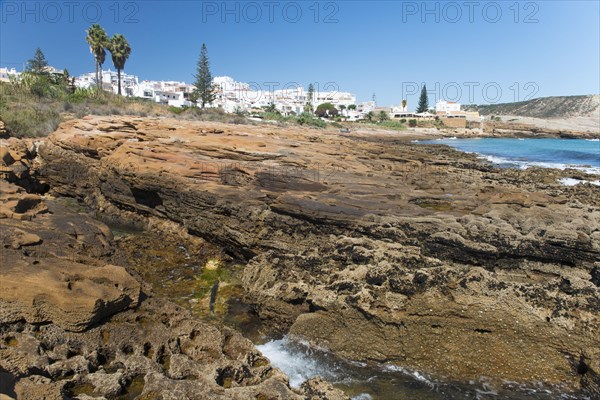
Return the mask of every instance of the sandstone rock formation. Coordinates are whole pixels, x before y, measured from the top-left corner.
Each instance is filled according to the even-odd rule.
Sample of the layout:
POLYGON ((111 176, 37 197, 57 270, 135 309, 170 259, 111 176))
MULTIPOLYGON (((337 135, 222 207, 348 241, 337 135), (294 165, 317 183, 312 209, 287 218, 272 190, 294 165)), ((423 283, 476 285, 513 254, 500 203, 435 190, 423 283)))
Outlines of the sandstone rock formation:
POLYGON ((0 237, 3 248, 0 275, 0 323, 13 323, 24 320, 30 323, 54 323, 68 330, 78 331, 86 329, 103 318, 131 306, 137 306, 140 293, 140 284, 121 267, 106 265, 91 266, 84 264, 85 254, 91 252, 90 245, 97 249, 100 257, 109 251, 110 232, 91 219, 67 219, 61 214, 59 205, 48 206, 40 196, 26 193, 20 188, 4 182, 0 187, 0 216, 0 237), (67 249, 71 254, 64 254, 67 249))
MULTIPOLYGON (((129 398, 162 399, 309 399, 314 388, 294 392, 289 387, 285 375, 271 367, 250 341, 231 329, 214 326, 194 319, 187 311, 167 301, 152 297, 151 292, 141 293, 141 284, 122 267, 108 264, 114 250, 111 231, 103 224, 55 199, 26 193, 23 189, 0 180, 0 240, 2 247, 0 270, 0 399, 102 399, 129 398)), ((343 398, 339 391, 326 384, 320 389, 333 393, 334 399, 343 398)))
POLYGON ((0 137, 3 137, 7 135, 7 131, 6 130, 4 121, 0 118, 0 137))
POLYGON ((235 257, 247 261, 243 279, 247 295, 275 332, 296 334, 349 359, 392 363, 416 369, 438 379, 467 381, 486 376, 499 385, 504 381, 538 382, 567 391, 597 391, 600 356, 598 334, 599 291, 596 276, 600 265, 600 188, 590 185, 562 188, 557 179, 582 172, 533 169, 522 171, 496 169, 464 154, 443 147, 417 145, 389 136, 323 134, 311 129, 238 126, 156 119, 93 117, 64 123, 38 150, 34 176, 40 183, 49 185, 53 194, 74 197, 109 216, 140 219, 153 226, 160 220, 175 222, 191 233, 219 245, 235 257))

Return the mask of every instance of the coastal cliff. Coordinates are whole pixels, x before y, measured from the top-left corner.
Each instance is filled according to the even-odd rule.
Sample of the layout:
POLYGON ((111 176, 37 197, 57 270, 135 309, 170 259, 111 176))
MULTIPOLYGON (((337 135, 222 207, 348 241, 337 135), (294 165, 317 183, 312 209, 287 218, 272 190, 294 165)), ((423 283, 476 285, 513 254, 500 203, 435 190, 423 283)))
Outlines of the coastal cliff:
MULTIPOLYGON (((40 161, 36 156, 36 143, 15 140, 3 143, 1 156, 4 180, 0 180, 0 240, 2 244, 0 263, 0 399, 50 400, 77 399, 314 399, 347 399, 342 392, 318 378, 307 381, 298 389, 291 389, 286 376, 276 368, 241 334, 220 324, 203 321, 186 309, 157 294, 135 270, 118 265, 126 262, 109 228, 69 199, 26 192, 24 188, 46 191, 47 187, 32 179, 29 168, 40 161)), ((165 233, 159 246, 169 245, 168 238, 165 233)))
MULTIPOLYGON (((508 382, 545 386, 566 392, 598 394, 600 359, 598 332, 600 304, 600 188, 590 185, 560 186, 559 178, 583 176, 581 171, 536 170, 499 170, 470 156, 442 146, 422 146, 388 135, 341 135, 300 128, 230 125, 132 117, 90 117, 63 123, 53 135, 36 145, 36 156, 31 166, 32 185, 49 188, 51 195, 73 197, 102 215, 156 229, 174 224, 188 234, 210 242, 243 264, 242 281, 245 296, 274 335, 289 334, 351 360, 401 366, 423 372, 434 379, 465 382, 485 377, 496 386, 508 382)), ((120 312, 109 324, 138 323, 133 316, 161 299, 139 303, 132 293, 125 302, 116 293, 105 302, 121 305, 120 309, 107 307, 106 315, 120 312)), ((248 358, 234 366, 251 372, 252 391, 276 384, 286 388, 283 378, 269 377, 248 358)), ((98 321, 82 310, 83 319, 60 327, 85 326, 85 335, 100 334, 102 327, 89 328, 98 321)), ((215 339, 229 335, 244 343, 244 351, 254 353, 238 334, 215 330, 215 339)), ((24 309, 17 315, 28 323, 40 323, 24 309)), ((226 349, 216 346, 217 359, 227 359, 226 349)), ((185 336, 201 330, 185 325, 185 336)), ((131 280, 129 294, 139 290, 131 280)), ((144 347, 140 337, 130 341, 144 347)), ((160 339, 169 343, 168 331, 160 339)))

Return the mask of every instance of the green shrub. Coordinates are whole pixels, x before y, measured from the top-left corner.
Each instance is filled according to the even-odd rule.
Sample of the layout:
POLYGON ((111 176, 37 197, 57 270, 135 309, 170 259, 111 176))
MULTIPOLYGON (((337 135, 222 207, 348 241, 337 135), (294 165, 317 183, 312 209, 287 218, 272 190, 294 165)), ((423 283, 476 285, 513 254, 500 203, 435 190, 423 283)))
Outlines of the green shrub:
POLYGON ((168 106, 168 110, 173 113, 179 115, 186 111, 187 107, 182 107, 168 106))
POLYGON ((405 125, 402 123, 398 121, 390 120, 385 121, 381 122, 380 126, 390 129, 398 130, 402 130, 406 129, 405 125))
POLYGON ((435 127, 439 130, 440 129, 445 128, 445 125, 442 120, 438 117, 437 116, 433 123, 435 127))
POLYGON ((328 118, 337 116, 339 112, 337 108, 331 103, 322 103, 316 108, 315 113, 317 116, 322 117, 328 118))
POLYGON ((304 125, 318 127, 322 128, 326 126, 327 124, 326 122, 308 113, 302 113, 297 118, 297 123, 300 125, 304 125))
POLYGON ((73 103, 81 103, 87 100, 93 99, 97 97, 97 93, 95 89, 89 88, 76 88, 74 93, 67 95, 67 101, 73 103))
POLYGON ((289 119, 278 112, 266 111, 260 114, 263 120, 269 120, 283 122, 288 121, 289 119))
POLYGON ((417 120, 415 119, 411 119, 407 122, 409 123, 409 127, 412 127, 413 128, 417 126, 417 120))

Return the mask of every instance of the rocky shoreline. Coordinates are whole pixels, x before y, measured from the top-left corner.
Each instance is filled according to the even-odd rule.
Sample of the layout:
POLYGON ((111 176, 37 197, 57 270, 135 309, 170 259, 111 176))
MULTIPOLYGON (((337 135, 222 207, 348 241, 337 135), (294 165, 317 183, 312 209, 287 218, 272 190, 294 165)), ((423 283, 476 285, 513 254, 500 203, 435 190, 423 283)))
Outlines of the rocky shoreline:
POLYGON ((541 383, 562 392, 594 396, 599 394, 600 348, 598 333, 600 261, 600 188, 590 185, 560 186, 558 178, 584 176, 583 172, 533 169, 522 171, 498 169, 447 147, 410 144, 409 135, 337 134, 309 129, 230 125, 132 117, 89 117, 64 123, 52 136, 34 145, 12 142, 12 162, 3 169, 6 178, 47 196, 25 194, 11 184, 3 183, 3 236, 6 258, 0 273, 7 277, 0 292, 0 373, 12 377, 12 397, 31 398, 32 391, 114 397, 136 389, 143 398, 154 398, 163 384, 162 398, 344 398, 324 381, 311 381, 300 391, 290 390, 284 375, 275 369, 238 332, 197 320, 189 311, 155 295, 135 269, 114 266, 114 240, 103 224, 63 208, 48 195, 75 198, 105 218, 209 242, 244 266, 240 282, 246 302, 251 303, 271 334, 296 336, 350 360, 398 365, 427 373, 436 379, 465 382, 484 376, 500 388, 504 382, 541 383), (56 274, 56 296, 44 296, 48 274, 56 274), (97 295, 78 302, 71 283, 97 295), (98 393, 100 379, 116 381, 113 392, 98 393), (32 287, 29 300, 20 294, 23 281, 32 287), (65 343, 64 357, 53 354, 65 343), (71 249, 71 257, 54 249, 71 249), (98 356, 104 347, 110 356, 98 356), (37 256, 36 245, 46 249, 37 256))

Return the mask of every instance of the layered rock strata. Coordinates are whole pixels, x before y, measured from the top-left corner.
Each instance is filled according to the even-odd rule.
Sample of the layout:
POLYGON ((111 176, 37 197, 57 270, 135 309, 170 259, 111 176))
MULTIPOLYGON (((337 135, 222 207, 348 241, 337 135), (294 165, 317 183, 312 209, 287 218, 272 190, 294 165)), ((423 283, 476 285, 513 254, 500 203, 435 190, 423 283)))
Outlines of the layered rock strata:
POLYGON ((297 335, 349 359, 403 365, 439 379, 466 381, 487 377, 492 381, 540 382, 567 391, 597 391, 600 356, 598 333, 600 249, 600 188, 590 185, 560 186, 558 178, 580 176, 582 172, 533 169, 523 171, 495 169, 470 156, 439 146, 420 146, 390 135, 345 135, 302 128, 237 126, 158 119, 94 117, 64 123, 38 150, 36 177, 56 194, 75 197, 106 214, 175 222, 190 232, 224 248, 232 255, 247 262, 243 287, 275 331, 297 335))

